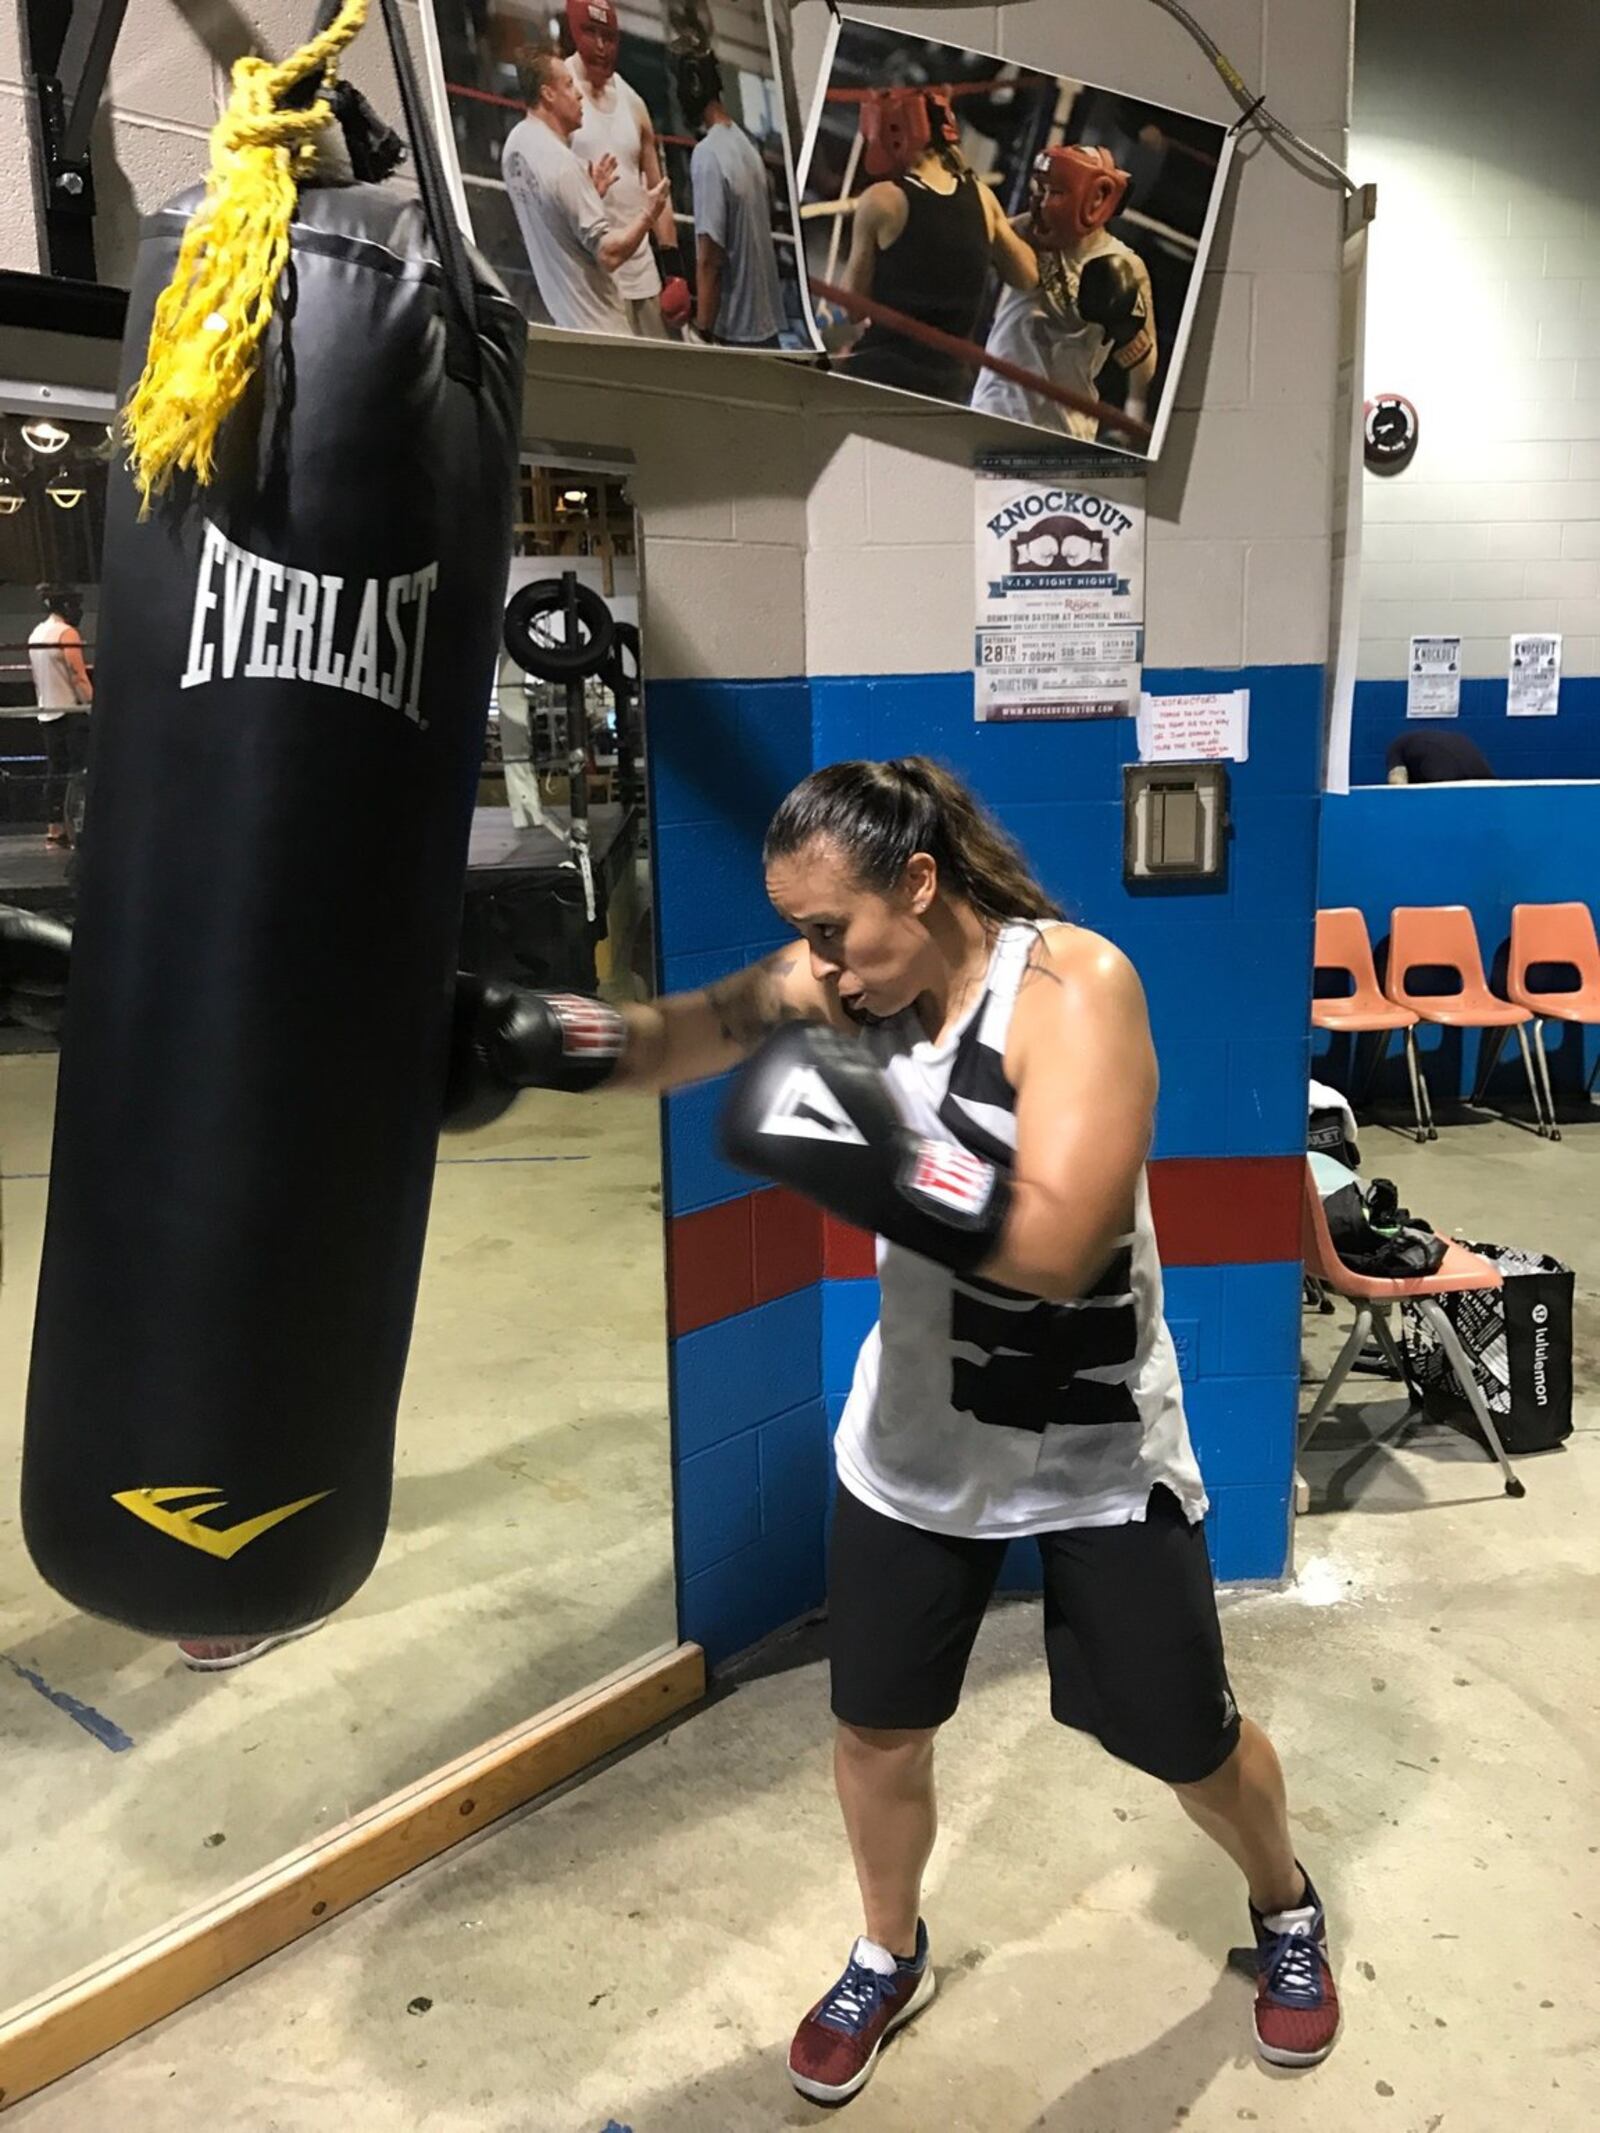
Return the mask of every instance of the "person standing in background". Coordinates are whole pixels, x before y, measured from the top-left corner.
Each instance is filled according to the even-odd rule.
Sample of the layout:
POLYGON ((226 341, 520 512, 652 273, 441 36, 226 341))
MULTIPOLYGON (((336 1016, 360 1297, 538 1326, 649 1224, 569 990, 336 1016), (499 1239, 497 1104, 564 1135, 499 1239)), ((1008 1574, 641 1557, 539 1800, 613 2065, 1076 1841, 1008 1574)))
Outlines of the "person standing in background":
POLYGON ((614 275, 641 248, 668 192, 665 179, 649 191, 631 220, 619 228, 609 222, 602 197, 615 180, 615 158, 603 156, 589 169, 570 146, 584 119, 585 107, 567 61, 549 47, 536 47, 519 54, 519 81, 529 110, 507 137, 502 152, 502 172, 539 292, 553 323, 568 330, 629 336, 635 331, 629 308, 619 293, 614 275))
POLYGON ((747 349, 771 349, 779 346, 785 313, 771 226, 772 208, 766 169, 758 149, 725 106, 719 64, 711 52, 699 46, 676 54, 677 96, 687 122, 701 135, 690 159, 696 243, 695 328, 703 339, 747 349))
POLYGON ((81 599, 72 589, 41 585, 37 592, 46 613, 29 635, 29 658, 47 762, 46 794, 47 844, 64 849, 72 842, 66 819, 66 788, 84 762, 81 733, 74 712, 92 702, 93 687, 83 656, 81 599))
MULTIPOLYGON (((580 160, 592 167, 609 155, 617 173, 603 194, 604 212, 614 232, 626 229, 643 208, 648 192, 662 184, 663 172, 653 123, 643 97, 615 71, 621 34, 614 0, 566 0, 565 17, 575 49, 567 65, 583 101, 583 120, 569 143, 580 160)), ((670 194, 661 200, 648 226, 657 251, 643 243, 613 272, 617 290, 628 311, 633 332, 644 338, 674 338, 690 316, 690 294, 684 275, 670 194)))

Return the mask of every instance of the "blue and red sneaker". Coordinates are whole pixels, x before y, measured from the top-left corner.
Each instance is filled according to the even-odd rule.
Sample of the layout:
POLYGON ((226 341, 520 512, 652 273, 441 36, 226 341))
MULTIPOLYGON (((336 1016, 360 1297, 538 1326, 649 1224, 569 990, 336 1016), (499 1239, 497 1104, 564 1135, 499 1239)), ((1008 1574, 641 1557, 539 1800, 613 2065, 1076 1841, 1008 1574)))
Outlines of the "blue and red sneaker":
POLYGON ((900 1961, 864 1937, 857 1939, 844 1973, 801 2023, 790 2049, 788 2064, 792 2082, 801 2094, 818 2103, 839 2104, 854 2096, 869 2081, 883 2043, 933 1998, 937 1989, 925 1924, 919 1920, 915 1957, 900 1961))
POLYGON ((1308 1875, 1301 1906, 1265 1916, 1250 1906, 1257 1956, 1257 1990, 1254 2013, 1255 2036, 1260 2057, 1277 2066, 1300 2067, 1317 2064, 1331 2052, 1340 2024, 1339 2000, 1328 1957, 1325 1914, 1308 1875))

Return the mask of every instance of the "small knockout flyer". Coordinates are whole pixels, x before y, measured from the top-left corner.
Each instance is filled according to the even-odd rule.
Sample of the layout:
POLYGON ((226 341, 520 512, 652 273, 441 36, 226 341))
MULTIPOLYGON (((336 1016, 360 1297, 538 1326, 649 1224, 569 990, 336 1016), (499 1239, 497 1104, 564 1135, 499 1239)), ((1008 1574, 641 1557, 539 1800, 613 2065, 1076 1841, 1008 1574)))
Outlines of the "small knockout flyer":
POLYGON ((1054 720, 1096 717, 1134 717, 1139 709, 1142 676, 1145 518, 1142 481, 1091 479, 1094 456, 1053 453, 997 453, 980 455, 975 468, 976 631, 975 638, 975 715, 978 721, 1054 720))

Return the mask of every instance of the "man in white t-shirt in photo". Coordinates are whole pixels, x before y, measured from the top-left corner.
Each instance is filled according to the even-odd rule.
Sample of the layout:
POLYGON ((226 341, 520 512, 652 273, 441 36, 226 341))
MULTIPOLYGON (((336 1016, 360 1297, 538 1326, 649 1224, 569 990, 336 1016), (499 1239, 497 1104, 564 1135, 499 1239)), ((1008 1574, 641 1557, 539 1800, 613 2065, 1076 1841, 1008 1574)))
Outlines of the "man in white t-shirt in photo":
POLYGON ((519 57, 519 74, 528 115, 513 128, 502 150, 502 172, 541 298, 555 325, 573 331, 630 336, 636 330, 615 276, 641 250, 669 192, 665 179, 647 189, 631 219, 617 227, 608 217, 603 198, 617 178, 616 159, 608 153, 588 167, 570 145, 583 122, 585 106, 567 60, 549 48, 530 48, 519 57))
MULTIPOLYGON (((616 176, 604 195, 604 210, 613 229, 626 228, 637 214, 648 192, 664 178, 653 122, 644 99, 616 70, 621 36, 615 0, 566 0, 565 17, 575 50, 567 63, 584 102, 583 122, 570 141, 575 155, 592 166, 608 155, 615 160, 616 176)), ((673 338, 690 315, 691 297, 683 272, 677 227, 670 197, 663 200, 649 229, 655 248, 643 244, 615 273, 617 289, 627 307, 634 333, 642 337, 673 338)))

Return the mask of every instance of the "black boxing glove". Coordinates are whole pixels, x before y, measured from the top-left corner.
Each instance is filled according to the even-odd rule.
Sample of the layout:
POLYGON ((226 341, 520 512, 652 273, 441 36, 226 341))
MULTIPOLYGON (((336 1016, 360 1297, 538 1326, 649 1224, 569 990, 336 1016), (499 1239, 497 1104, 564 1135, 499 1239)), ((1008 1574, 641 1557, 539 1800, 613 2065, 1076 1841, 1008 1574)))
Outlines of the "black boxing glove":
POLYGON ((60 1030, 71 953, 72 929, 60 920, 7 905, 0 905, 0 1018, 55 1036, 60 1030))
POLYGON ((1076 309, 1085 321, 1099 325, 1112 342, 1114 360, 1121 369, 1133 369, 1153 351, 1154 339, 1145 281, 1135 261, 1119 252, 1093 256, 1081 267, 1076 309))
POLYGON ((444 1122, 449 1130, 472 1130, 501 1116, 521 1089, 538 1087, 578 1094, 601 1086, 615 1071, 627 1044, 627 1027, 621 1015, 601 1000, 574 994, 545 993, 463 974, 457 978, 444 1122))
POLYGON ((904 1122, 883 1074, 857 1041, 818 1025, 790 1023, 769 1035, 736 1075, 721 1117, 721 1145, 729 1163, 805 1195, 828 1211, 913 1252, 962 1272, 971 1272, 994 1252, 1010 1206, 1011 1186, 995 1166, 947 1141, 923 1139, 904 1122))

